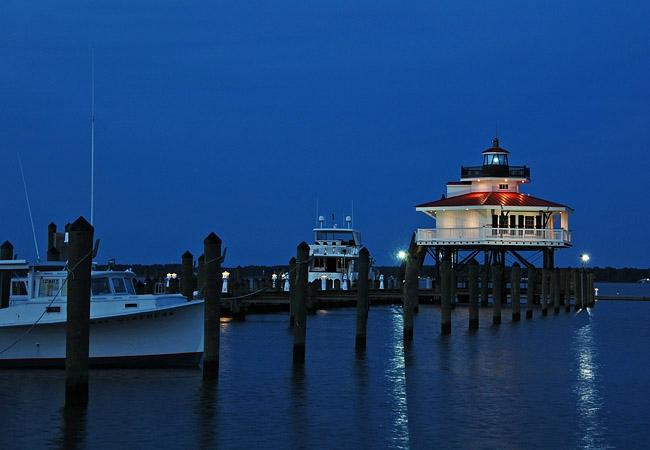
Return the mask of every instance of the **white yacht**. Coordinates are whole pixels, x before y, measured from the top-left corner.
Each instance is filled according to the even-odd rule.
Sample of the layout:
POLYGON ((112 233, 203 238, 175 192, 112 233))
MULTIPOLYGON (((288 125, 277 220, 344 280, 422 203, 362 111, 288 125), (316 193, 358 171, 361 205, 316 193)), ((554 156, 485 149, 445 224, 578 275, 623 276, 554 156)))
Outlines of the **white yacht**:
MULTIPOLYGON (((93 271, 90 316, 90 366, 131 366, 162 367, 195 366, 199 364, 203 350, 203 300, 191 301, 179 294, 136 295, 134 287, 135 274, 130 271, 93 271)), ((60 268, 35 267, 22 260, 0 261, 0 269, 26 274, 12 279, 9 306, 0 310, 0 367, 36 367, 64 365, 66 349, 66 278, 68 273, 60 268)))
POLYGON ((331 227, 326 227, 324 216, 319 216, 319 228, 314 228, 315 238, 315 243, 310 245, 310 261, 308 278, 309 282, 320 280, 325 286, 327 282, 331 283, 336 280, 340 281, 342 289, 347 289, 350 282, 356 282, 358 275, 358 254, 362 247, 360 232, 352 228, 352 220, 350 216, 346 216, 346 228, 338 228, 336 224, 331 227))

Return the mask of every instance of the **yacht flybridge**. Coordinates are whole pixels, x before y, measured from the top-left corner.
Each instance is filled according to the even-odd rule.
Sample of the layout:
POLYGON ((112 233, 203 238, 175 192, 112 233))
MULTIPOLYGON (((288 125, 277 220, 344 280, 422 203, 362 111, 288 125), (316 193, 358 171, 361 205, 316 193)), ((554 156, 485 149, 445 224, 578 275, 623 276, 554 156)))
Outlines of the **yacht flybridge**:
POLYGON ((358 275, 358 258, 359 252, 362 247, 360 232, 352 228, 352 220, 350 216, 346 216, 346 228, 338 228, 336 224, 331 227, 326 227, 324 217, 320 215, 319 220, 320 226, 313 229, 315 236, 315 243, 310 245, 310 260, 308 277, 309 283, 320 279, 324 285, 328 283, 333 284, 337 279, 341 284, 341 288, 347 289, 350 282, 356 282, 358 275))
MULTIPOLYGON (((135 273, 128 271, 92 271, 90 318, 90 365, 95 366, 194 366, 199 364, 203 349, 203 300, 191 301, 179 294, 137 295, 134 288, 135 273)), ((34 266, 23 260, 0 260, 0 269, 23 275, 12 278, 9 306, 0 309, 0 366, 25 367, 62 366, 65 360, 66 344, 66 284, 67 272, 60 263, 34 266)))

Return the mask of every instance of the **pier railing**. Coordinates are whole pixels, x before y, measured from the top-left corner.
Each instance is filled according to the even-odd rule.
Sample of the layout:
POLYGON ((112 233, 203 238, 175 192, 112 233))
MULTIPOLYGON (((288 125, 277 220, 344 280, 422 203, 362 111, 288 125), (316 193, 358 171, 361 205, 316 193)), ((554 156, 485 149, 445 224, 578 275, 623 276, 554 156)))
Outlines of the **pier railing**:
POLYGON ((417 245, 470 245, 477 244, 500 245, 520 245, 524 246, 537 245, 566 246, 571 244, 571 232, 563 229, 537 229, 515 228, 476 227, 472 228, 451 228, 417 229, 417 245))

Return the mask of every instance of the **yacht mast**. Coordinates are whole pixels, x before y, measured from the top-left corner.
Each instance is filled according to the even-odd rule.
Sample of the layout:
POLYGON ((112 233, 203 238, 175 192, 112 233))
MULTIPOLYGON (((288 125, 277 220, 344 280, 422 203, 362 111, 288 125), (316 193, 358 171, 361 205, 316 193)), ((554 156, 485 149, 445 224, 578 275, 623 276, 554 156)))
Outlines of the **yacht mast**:
POLYGON ((90 216, 90 224, 94 226, 94 128, 95 116, 94 112, 95 108, 95 89, 94 82, 95 84, 94 73, 94 48, 92 48, 91 53, 91 193, 90 216))

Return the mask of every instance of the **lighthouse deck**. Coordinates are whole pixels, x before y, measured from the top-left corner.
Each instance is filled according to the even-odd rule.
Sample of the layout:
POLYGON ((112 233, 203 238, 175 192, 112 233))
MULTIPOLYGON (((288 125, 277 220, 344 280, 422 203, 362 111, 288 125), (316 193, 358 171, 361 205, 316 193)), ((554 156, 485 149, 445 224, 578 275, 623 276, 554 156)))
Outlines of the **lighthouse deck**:
POLYGON ((544 247, 571 247, 571 232, 564 229, 547 229, 498 228, 486 226, 485 227, 417 229, 416 236, 416 245, 431 246, 491 246, 544 247))

